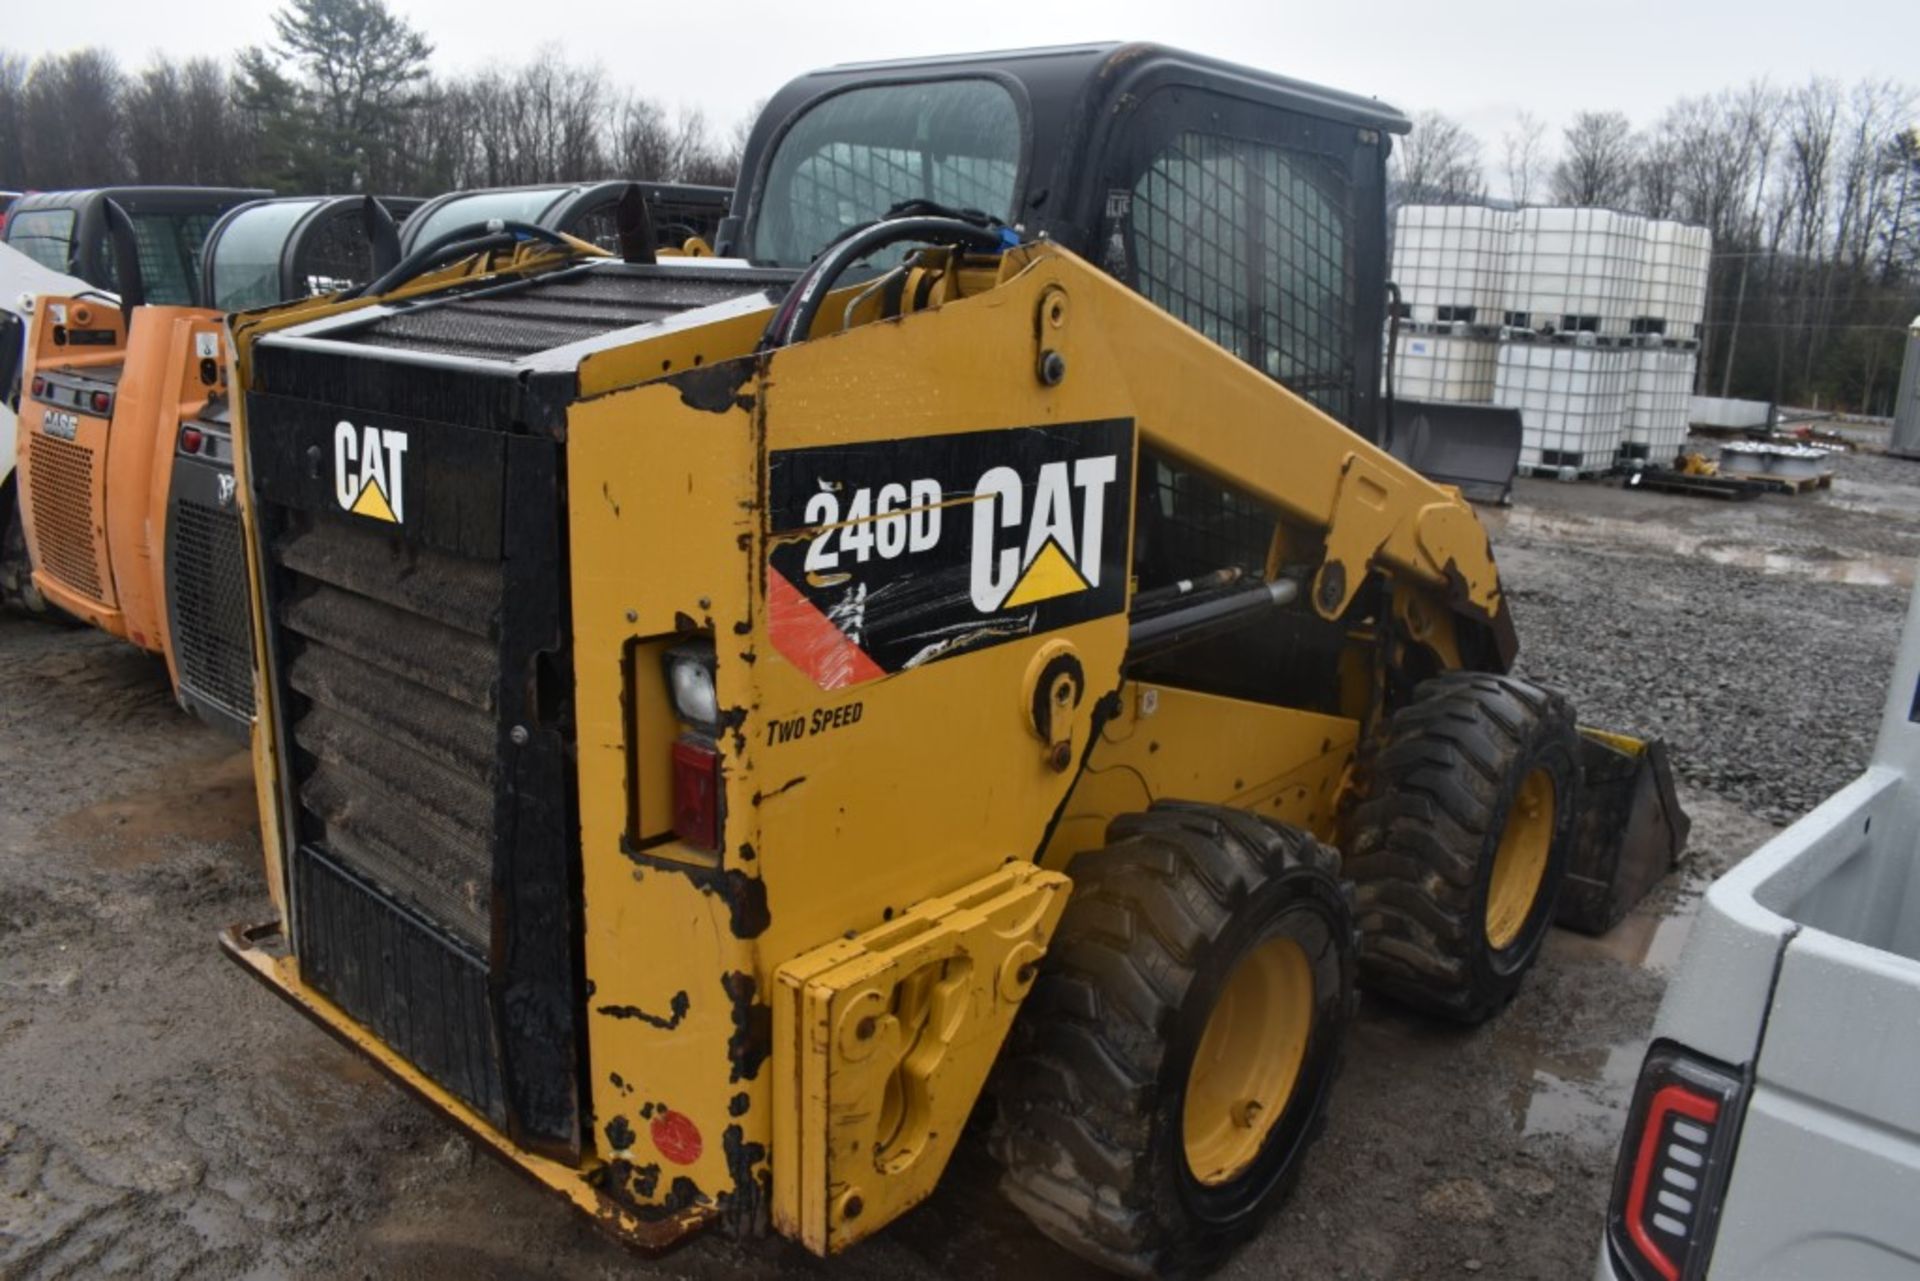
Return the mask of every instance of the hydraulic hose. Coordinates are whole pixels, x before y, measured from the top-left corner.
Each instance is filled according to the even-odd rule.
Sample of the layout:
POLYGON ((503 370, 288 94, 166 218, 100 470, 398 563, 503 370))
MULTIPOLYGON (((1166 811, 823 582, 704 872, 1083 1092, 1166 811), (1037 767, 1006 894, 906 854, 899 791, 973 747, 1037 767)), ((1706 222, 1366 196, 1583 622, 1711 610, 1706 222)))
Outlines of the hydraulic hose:
POLYGON ((803 272, 769 322, 758 346, 759 351, 771 351, 802 340, 809 332, 822 304, 840 276, 853 264, 892 244, 908 241, 960 244, 986 252, 1005 249, 1013 232, 951 216, 909 216, 882 220, 849 234, 829 247, 803 272))
POLYGON ((349 296, 354 297, 372 297, 388 292, 432 267, 475 254, 509 246, 521 240, 537 239, 571 252, 575 247, 568 237, 549 229, 521 221, 494 219, 457 228, 412 251, 392 268, 349 296))

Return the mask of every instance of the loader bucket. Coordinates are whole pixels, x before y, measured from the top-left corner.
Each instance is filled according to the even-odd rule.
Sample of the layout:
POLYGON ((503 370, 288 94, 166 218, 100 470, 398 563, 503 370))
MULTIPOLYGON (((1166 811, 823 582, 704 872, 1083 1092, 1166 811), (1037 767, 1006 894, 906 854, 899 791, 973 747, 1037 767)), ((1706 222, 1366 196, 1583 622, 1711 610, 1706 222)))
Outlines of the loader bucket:
POLYGON ((1492 504, 1508 502, 1522 444, 1522 422, 1519 410, 1485 404, 1415 401, 1396 399, 1391 402, 1387 450, 1429 479, 1458 488, 1469 501, 1492 504))
POLYGON ((1690 828, 1690 820, 1678 804, 1665 743, 1585 729, 1581 731, 1582 800, 1568 869, 1557 910, 1557 924, 1594 936, 1613 928, 1678 861, 1690 828))

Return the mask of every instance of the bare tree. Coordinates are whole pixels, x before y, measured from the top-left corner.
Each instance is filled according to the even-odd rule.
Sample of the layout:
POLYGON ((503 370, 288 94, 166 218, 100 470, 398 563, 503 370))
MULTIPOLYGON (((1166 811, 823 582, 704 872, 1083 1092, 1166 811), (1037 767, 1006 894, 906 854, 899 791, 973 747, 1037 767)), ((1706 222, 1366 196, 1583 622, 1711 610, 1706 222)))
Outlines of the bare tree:
POLYGON ((1568 205, 1626 208, 1633 200, 1637 146, 1631 123, 1622 112, 1579 112, 1563 132, 1564 145, 1562 157, 1552 173, 1552 190, 1555 200, 1568 205))
POLYGON ((519 182, 549 182, 602 176, 607 169, 602 144, 602 121, 607 92, 603 73, 597 68, 567 63, 557 46, 547 45, 513 79, 509 88, 519 182))
POLYGON ((157 58, 129 84, 125 97, 128 157, 132 176, 136 182, 151 184, 185 181, 175 126, 184 114, 184 95, 179 67, 166 58, 157 58))
POLYGON ((41 188, 103 185, 119 180, 127 172, 124 141, 123 91, 125 79, 111 55, 100 49, 83 49, 63 55, 43 57, 34 63, 25 84, 25 109, 22 126, 24 184, 41 188))
POLYGON ((1901 132, 1885 146, 1882 162, 1888 173, 1888 214, 1882 232, 1879 270, 1881 283, 1890 284, 1904 277, 1920 276, 1920 126, 1901 132))
POLYGON ((1652 218, 1669 219, 1677 216, 1683 172, 1679 160, 1679 141, 1656 131, 1638 142, 1633 167, 1633 196, 1631 208, 1652 218))
POLYGON ((623 175, 637 179, 664 178, 672 169, 676 143, 674 128, 657 102, 639 95, 629 95, 619 104, 613 115, 613 156, 616 167, 623 175))
POLYGON ((26 159, 23 139, 26 113, 28 65, 24 57, 0 50, 0 187, 13 189, 25 186, 26 159))
POLYGON ((1511 202, 1517 207, 1527 207, 1544 184, 1546 162, 1544 153, 1545 123, 1529 112, 1523 110, 1517 115, 1513 128, 1502 134, 1503 169, 1511 202))
POLYGON ((228 185, 241 181, 246 167, 247 141, 235 113, 230 79, 224 67, 210 59, 193 59, 181 64, 159 57, 128 84, 125 94, 126 142, 131 175, 138 183, 228 185))
POLYGON ((1481 202, 1486 197, 1481 141, 1457 122, 1436 111, 1425 111, 1414 116, 1412 132, 1394 149, 1393 171, 1396 202, 1412 204, 1456 204, 1481 202))

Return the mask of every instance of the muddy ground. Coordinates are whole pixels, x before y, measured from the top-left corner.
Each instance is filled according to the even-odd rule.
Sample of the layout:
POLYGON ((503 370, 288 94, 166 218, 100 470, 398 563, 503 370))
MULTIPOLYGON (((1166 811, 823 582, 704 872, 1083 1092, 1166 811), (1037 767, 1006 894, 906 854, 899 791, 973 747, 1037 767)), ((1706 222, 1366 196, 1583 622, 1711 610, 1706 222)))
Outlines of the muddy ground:
MULTIPOLYGON (((710 1236, 657 1259, 624 1251, 510 1173, 264 993, 217 954, 217 930, 266 916, 246 759, 172 707, 160 665, 99 634, 0 616, 0 1274, 9 1277, 578 1277, 835 1275, 872 1278, 1078 1276, 1085 1271, 997 1201, 990 1162, 966 1146, 936 1195, 879 1239, 826 1266, 777 1241, 733 1245, 710 1236)), ((1490 1027, 1462 1032, 1366 1002, 1327 1130, 1294 1197, 1227 1276, 1572 1278, 1587 1275, 1603 1211, 1612 1150, 1643 1040, 1703 885, 1864 763, 1920 540, 1920 463, 1842 458, 1831 493, 1731 505, 1596 486, 1523 482, 1514 508, 1488 517, 1516 606, 1527 672, 1575 691, 1588 720, 1670 738, 1695 824, 1691 860, 1625 925, 1602 941, 1557 934, 1516 1003, 1490 1027)))

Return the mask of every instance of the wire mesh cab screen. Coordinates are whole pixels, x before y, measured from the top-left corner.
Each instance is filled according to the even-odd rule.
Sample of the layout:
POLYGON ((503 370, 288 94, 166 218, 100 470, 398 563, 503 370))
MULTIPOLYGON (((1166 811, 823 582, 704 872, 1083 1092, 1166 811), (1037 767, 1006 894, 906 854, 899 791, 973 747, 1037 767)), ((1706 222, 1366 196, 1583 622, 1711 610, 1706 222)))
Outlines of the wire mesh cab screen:
MULTIPOLYGON (((202 212, 143 212, 130 209, 146 302, 163 305, 195 305, 201 273, 201 254, 209 233, 225 210, 202 212)), ((108 267, 109 278, 119 280, 119 273, 112 267, 113 251, 111 236, 102 236, 100 259, 108 267)))
POLYGON ((1356 364, 1356 197, 1350 172, 1353 128, 1193 90, 1164 88, 1147 97, 1109 171, 1105 265, 1160 307, 1345 423, 1358 420, 1357 392, 1362 383, 1356 364))
POLYGON ((296 283, 311 296, 365 285, 375 273, 373 248, 361 210, 354 207, 339 208, 307 236, 295 265, 296 283))
POLYGON ((861 87, 837 93, 808 108, 789 127, 770 160, 752 231, 750 258, 761 265, 804 266, 845 230, 878 218, 900 201, 919 198, 1011 219, 1025 148, 1020 110, 1010 92, 998 82, 980 77, 861 87))

